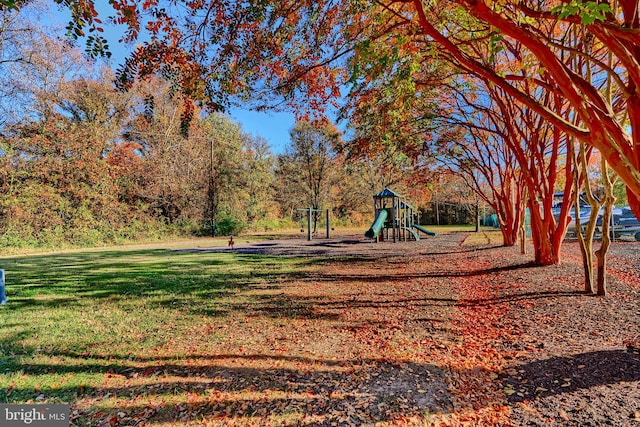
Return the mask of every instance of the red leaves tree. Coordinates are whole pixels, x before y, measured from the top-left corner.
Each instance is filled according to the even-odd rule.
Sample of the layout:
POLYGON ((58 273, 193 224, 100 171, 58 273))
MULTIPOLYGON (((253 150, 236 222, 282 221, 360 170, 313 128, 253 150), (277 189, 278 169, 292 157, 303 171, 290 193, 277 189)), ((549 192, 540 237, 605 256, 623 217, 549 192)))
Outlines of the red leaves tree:
POLYGON ((423 33, 442 45, 449 54, 464 67, 503 88, 512 98, 522 102, 565 132, 582 140, 598 149, 627 185, 630 203, 636 212, 640 213, 638 198, 640 194, 640 93, 638 88, 640 83, 640 38, 636 36, 640 28, 636 1, 622 1, 614 5, 593 3, 595 8, 581 3, 575 9, 568 3, 513 1, 490 3, 483 0, 460 0, 455 2, 476 18, 484 22, 498 32, 500 42, 503 46, 514 41, 521 43, 540 63, 548 77, 547 81, 539 81, 535 75, 504 76, 464 50, 462 46, 455 44, 427 18, 434 11, 429 9, 419 0, 413 0, 411 8, 418 17, 418 24, 423 33), (525 78, 543 90, 566 99, 580 118, 584 128, 565 119, 559 111, 550 109, 510 83, 525 78), (588 76, 595 73, 611 76, 615 89, 612 97, 607 98, 600 89, 603 79, 593 80, 588 76), (590 66, 580 69, 573 67, 574 62, 567 62, 571 52, 590 59, 590 66), (581 43, 575 44, 568 36, 572 32, 578 33, 581 43), (606 60, 607 51, 613 54, 612 62, 606 60), (628 121, 618 113, 625 110, 628 121), (631 135, 627 131, 627 125, 631 128, 631 135))

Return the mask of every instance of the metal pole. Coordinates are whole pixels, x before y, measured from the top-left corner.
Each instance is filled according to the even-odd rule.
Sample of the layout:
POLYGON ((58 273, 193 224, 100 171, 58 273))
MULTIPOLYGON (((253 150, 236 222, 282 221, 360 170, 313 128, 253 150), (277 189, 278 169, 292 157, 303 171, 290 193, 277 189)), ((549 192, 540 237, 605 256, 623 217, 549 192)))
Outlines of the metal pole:
POLYGON ((408 234, 406 230, 404 229, 408 227, 408 223, 407 219, 408 211, 407 205, 405 199, 405 206, 403 212, 403 220, 402 229, 403 241, 407 241, 408 234))
POLYGON ((326 238, 329 239, 330 239, 330 213, 329 209, 326 209, 326 238))
POLYGON ((396 243, 396 239, 397 239, 396 235, 398 231, 398 223, 399 217, 398 219, 397 202, 395 195, 392 199, 392 217, 393 223, 392 221, 393 233, 393 243, 396 243))
POLYGON ((309 207, 308 209, 307 220, 308 224, 307 239, 309 241, 313 240, 312 239, 311 223, 312 217, 312 207, 309 207))

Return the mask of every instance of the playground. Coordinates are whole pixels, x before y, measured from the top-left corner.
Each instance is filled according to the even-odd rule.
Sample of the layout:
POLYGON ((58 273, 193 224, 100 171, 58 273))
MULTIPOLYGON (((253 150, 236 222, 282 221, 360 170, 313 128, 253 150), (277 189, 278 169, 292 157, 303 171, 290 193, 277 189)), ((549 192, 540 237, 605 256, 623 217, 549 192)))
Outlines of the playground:
POLYGON ((361 234, 336 234, 332 239, 307 241, 304 237, 246 242, 239 237, 234 248, 226 246, 226 239, 6 258, 8 303, 0 309, 2 351, 0 395, 2 402, 72 402, 73 420, 79 425, 211 425, 216 426, 363 425, 593 425, 636 426, 640 417, 640 272, 635 243, 618 243, 611 251, 611 296, 603 299, 582 294, 578 245, 568 244, 562 266, 534 267, 517 250, 490 244, 470 244, 472 233, 442 233, 417 241, 377 243, 361 234))
POLYGON ((420 238, 419 232, 429 236, 435 236, 435 233, 428 230, 422 226, 416 221, 417 215, 414 211, 414 208, 408 203, 407 199, 386 187, 385 189, 373 196, 375 219, 372 225, 365 233, 365 237, 376 239, 377 242, 388 240, 392 240, 393 242, 414 240, 419 242, 420 238))
MULTIPOLYGON (((409 203, 406 198, 390 189, 386 188, 373 196, 374 206, 374 220, 371 226, 363 235, 368 239, 373 239, 377 242, 391 241, 395 242, 420 241, 420 233, 432 237, 437 234, 427 229, 418 222, 419 215, 409 203)), ((301 221, 301 232, 306 232, 306 237, 309 242, 320 235, 317 230, 318 217, 322 217, 325 223, 320 227, 325 230, 321 237, 331 239, 331 219, 329 210, 321 210, 310 208, 299 208, 298 211, 304 211, 306 221, 301 221), (312 219, 315 214, 316 220, 312 219), (317 229, 314 234, 313 228, 317 229)))

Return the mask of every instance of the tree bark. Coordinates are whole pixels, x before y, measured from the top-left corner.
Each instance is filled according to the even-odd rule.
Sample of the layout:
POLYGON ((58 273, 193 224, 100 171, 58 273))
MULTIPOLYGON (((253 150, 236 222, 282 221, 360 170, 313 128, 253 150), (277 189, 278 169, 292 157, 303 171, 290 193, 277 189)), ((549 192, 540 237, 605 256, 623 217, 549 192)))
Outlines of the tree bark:
POLYGON ((604 297, 607 293, 607 254, 611 243, 610 236, 610 227, 613 208, 616 199, 613 193, 613 182, 610 178, 607 169, 607 164, 605 159, 601 159, 601 165, 604 188, 605 192, 604 209, 602 220, 602 239, 600 248, 596 251, 597 263, 597 294, 604 297))

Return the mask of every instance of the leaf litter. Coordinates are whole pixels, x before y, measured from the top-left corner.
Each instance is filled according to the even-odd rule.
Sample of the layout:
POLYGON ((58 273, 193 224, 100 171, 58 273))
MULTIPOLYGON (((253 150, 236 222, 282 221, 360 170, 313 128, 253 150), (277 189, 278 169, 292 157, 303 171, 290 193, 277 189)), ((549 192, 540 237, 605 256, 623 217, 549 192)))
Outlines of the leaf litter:
POLYGON ((345 245, 344 250, 326 254, 301 277, 246 291, 225 302, 227 309, 225 316, 205 318, 191 348, 173 348, 169 342, 151 357, 137 361, 125 371, 105 375, 103 388, 82 394, 74 407, 75 423, 105 426, 128 425, 278 426, 299 425, 344 426, 438 425, 449 426, 563 425, 636 425, 640 408, 640 359, 636 345, 640 331, 638 269, 629 269, 635 254, 633 246, 613 246, 612 261, 611 297, 601 299, 581 294, 581 267, 574 261, 578 249, 568 244, 569 263, 550 267, 534 267, 514 249, 489 246, 469 248, 461 245, 465 235, 450 234, 416 243, 345 245), (207 340, 213 330, 217 339, 207 340))

